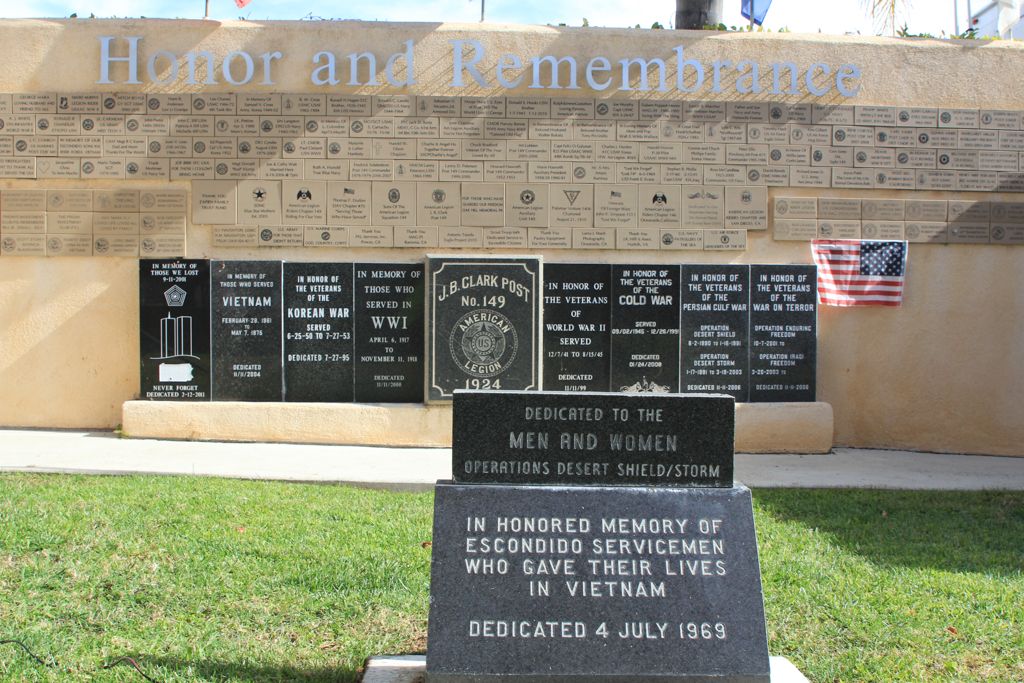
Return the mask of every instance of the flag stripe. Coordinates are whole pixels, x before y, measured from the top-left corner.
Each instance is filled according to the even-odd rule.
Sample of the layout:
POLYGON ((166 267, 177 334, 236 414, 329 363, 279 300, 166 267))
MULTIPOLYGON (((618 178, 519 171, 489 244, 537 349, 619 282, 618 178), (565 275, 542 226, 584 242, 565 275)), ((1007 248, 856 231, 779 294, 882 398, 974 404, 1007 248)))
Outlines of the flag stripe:
POLYGON ((883 276, 876 278, 868 277, 852 273, 843 273, 835 276, 826 276, 826 278, 821 278, 834 281, 853 282, 875 282, 893 284, 903 284, 899 278, 888 276, 883 276))
POLYGON ((902 291, 898 289, 881 289, 868 286, 856 287, 838 287, 822 286, 820 291, 842 295, 865 294, 875 294, 881 296, 888 296, 897 297, 901 296, 902 291))
POLYGON ((858 302, 862 303, 871 302, 887 302, 898 303, 898 300, 893 298, 859 297, 854 297, 839 295, 824 295, 823 300, 847 302, 858 302))
POLYGON ((871 293, 858 293, 850 294, 839 292, 824 292, 823 296, 836 299, 862 299, 866 300, 870 299, 889 300, 898 300, 898 295, 871 293))
POLYGON ((889 281, 876 281, 858 278, 821 278, 821 284, 838 288, 849 287, 877 287, 883 289, 902 289, 902 283, 889 281))
POLYGON ((861 301, 896 301, 899 299, 892 297, 880 297, 868 295, 855 297, 846 295, 826 293, 824 297, 829 299, 838 300, 861 301))
POLYGON ((886 306, 897 307, 901 306, 901 302, 897 301, 867 301, 846 299, 844 300, 835 300, 826 298, 822 298, 819 303, 831 306, 838 307, 869 306, 886 306))

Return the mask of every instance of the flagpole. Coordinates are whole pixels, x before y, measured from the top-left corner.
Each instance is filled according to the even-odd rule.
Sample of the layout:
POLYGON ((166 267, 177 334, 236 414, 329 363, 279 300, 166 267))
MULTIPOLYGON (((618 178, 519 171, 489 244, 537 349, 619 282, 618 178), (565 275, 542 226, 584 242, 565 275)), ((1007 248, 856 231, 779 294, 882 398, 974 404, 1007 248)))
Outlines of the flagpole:
POLYGON ((959 19, 958 0, 953 0, 954 11, 955 31, 955 35, 958 36, 960 35, 960 24, 959 19))
POLYGON ((205 8, 204 19, 209 19, 209 4, 210 0, 205 0, 205 8))
POLYGON ((749 22, 750 20, 750 31, 753 32, 755 12, 756 11, 755 6, 756 0, 751 0, 749 22))

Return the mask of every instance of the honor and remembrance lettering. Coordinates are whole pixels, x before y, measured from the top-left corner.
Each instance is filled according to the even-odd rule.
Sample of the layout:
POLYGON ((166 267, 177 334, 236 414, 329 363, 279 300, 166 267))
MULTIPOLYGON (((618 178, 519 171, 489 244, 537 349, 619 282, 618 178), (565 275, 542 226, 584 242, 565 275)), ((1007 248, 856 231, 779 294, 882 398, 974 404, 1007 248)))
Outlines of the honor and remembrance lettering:
POLYGON ((816 328, 815 267, 794 265, 541 263, 537 257, 430 257, 425 264, 175 260, 140 260, 141 397, 145 399, 338 402, 413 402, 450 400, 456 389, 518 390, 570 392, 721 393, 741 402, 815 401, 816 328))

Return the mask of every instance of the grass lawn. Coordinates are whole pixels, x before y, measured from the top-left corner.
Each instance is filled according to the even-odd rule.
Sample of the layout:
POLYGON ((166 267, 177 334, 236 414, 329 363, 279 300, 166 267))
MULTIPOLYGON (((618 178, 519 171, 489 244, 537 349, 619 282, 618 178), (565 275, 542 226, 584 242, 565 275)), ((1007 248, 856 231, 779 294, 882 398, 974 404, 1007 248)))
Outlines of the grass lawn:
MULTIPOLYGON (((163 683, 190 681, 351 681, 367 655, 425 650, 432 497, 321 486, 190 478, 4 475, 0 477, 0 639, 18 638, 44 659, 56 658, 57 667, 42 667, 17 646, 0 645, 0 681, 143 681, 129 666, 96 670, 122 654, 134 657, 148 676, 163 683)), ((787 655, 812 681, 1024 681, 1024 494, 761 490, 754 495, 771 653, 787 655)))

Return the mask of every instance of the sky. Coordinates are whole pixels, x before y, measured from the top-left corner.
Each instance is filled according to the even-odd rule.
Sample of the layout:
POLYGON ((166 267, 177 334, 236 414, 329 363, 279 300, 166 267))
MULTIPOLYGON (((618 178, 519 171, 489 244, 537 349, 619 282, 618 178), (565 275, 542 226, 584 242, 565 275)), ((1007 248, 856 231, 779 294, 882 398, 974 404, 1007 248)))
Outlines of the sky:
MULTIPOLYGON (((222 20, 243 18, 249 20, 321 18, 393 21, 476 22, 480 20, 481 0, 400 0, 349 2, 334 0, 253 0, 245 9, 238 9, 233 0, 210 0, 210 18, 222 20)), ((640 25, 647 29, 656 21, 670 29, 674 20, 675 1, 669 0, 484 0, 486 21, 494 23, 544 24, 578 26, 586 19, 591 26, 619 27, 640 25)), ((205 0, 6 0, 0 14, 6 18, 31 17, 67 17, 74 13, 83 18, 93 14, 101 17, 203 18, 205 0)), ((880 34, 881 30, 873 25, 865 7, 867 0, 772 0, 764 25, 773 31, 785 28, 794 32, 806 32, 880 34)), ((959 5, 961 30, 966 28, 968 0, 910 0, 909 10, 898 15, 897 24, 907 23, 912 33, 951 34, 954 30, 954 6, 959 5)), ((725 25, 746 24, 740 13, 741 0, 725 0, 725 25)), ((972 0, 974 12, 989 4, 989 0, 972 0)))

